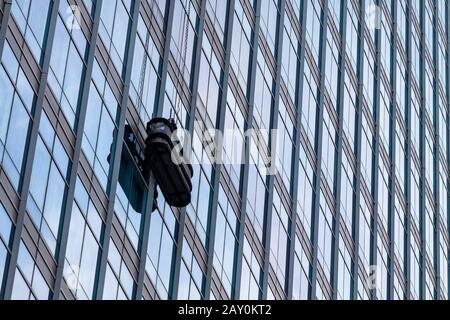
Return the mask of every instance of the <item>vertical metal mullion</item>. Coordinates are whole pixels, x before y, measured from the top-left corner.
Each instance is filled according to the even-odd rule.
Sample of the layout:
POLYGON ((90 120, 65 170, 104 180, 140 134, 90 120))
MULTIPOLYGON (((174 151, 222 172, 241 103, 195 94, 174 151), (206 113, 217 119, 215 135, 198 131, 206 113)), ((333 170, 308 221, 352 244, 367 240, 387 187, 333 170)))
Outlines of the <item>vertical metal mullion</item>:
POLYGON ((338 269, 339 253, 340 230, 341 214, 340 206, 341 200, 341 187, 340 187, 342 172, 343 142, 343 137, 344 133, 343 128, 343 121, 344 115, 343 111, 345 83, 346 42, 347 10, 348 0, 343 0, 341 4, 340 15, 341 13, 341 23, 340 27, 341 41, 339 49, 339 64, 338 68, 339 72, 338 85, 338 104, 336 107, 338 111, 338 127, 337 142, 336 179, 335 183, 336 197, 336 213, 334 221, 333 232, 335 236, 333 245, 332 262, 332 281, 331 286, 333 291, 332 296, 333 299, 338 299, 338 277, 339 267, 338 269))
MULTIPOLYGON (((201 4, 199 22, 199 28, 198 37, 195 44, 195 58, 193 75, 191 103, 190 108, 189 120, 187 129, 190 133, 192 138, 194 131, 194 125, 196 116, 197 108, 198 89, 199 85, 200 65, 202 53, 202 48, 206 11, 206 0, 201 0, 201 4)), ((187 208, 182 208, 179 215, 180 219, 178 224, 177 237, 177 246, 174 266, 172 290, 170 295, 173 300, 178 298, 180 271, 182 262, 182 251, 184 240, 184 236, 186 213, 187 208)), ((170 49, 170 42, 167 48, 170 49)))
POLYGON ((320 208, 321 180, 322 147, 323 131, 323 116, 325 105, 325 96, 324 92, 325 88, 325 75, 326 53, 326 49, 328 25, 328 0, 324 0, 322 10, 322 23, 320 51, 320 63, 319 67, 320 77, 320 81, 318 105, 319 111, 317 122, 316 139, 316 160, 317 158, 313 190, 314 198, 312 216, 312 234, 313 256, 311 270, 311 284, 310 299, 312 300, 316 299, 317 283, 318 255, 318 235, 320 208))
MULTIPOLYGON (((213 269, 214 251, 216 227, 218 204, 218 198, 222 165, 218 162, 215 166, 213 180, 213 187, 212 206, 210 216, 209 218, 207 252, 208 253, 205 286, 205 299, 209 301, 213 269)), ((227 101, 228 85, 230 69, 231 50, 232 40, 232 34, 234 19, 234 14, 235 0, 228 0, 228 13, 226 30, 225 57, 225 64, 223 73, 222 92, 220 96, 219 109, 218 107, 219 112, 217 122, 217 128, 220 132, 224 132, 225 116, 227 105, 227 101)), ((222 149, 217 151, 221 160, 222 149)))
POLYGON ((301 130, 302 100, 304 81, 305 50, 306 40, 306 31, 307 9, 308 8, 307 1, 302 1, 301 14, 301 19, 300 23, 301 27, 301 37, 298 44, 299 60, 298 65, 295 104, 296 108, 295 135, 295 146, 293 158, 292 194, 292 216, 289 227, 289 237, 290 239, 288 255, 287 284, 287 299, 291 300, 293 296, 294 263, 295 257, 296 232, 297 218, 297 209, 299 182, 299 166, 301 142, 301 130))
MULTIPOLYGON (((446 43, 447 41, 446 63, 446 88, 445 88, 447 99, 447 115, 446 113, 447 121, 447 142, 446 140, 447 148, 447 155, 446 153, 447 161, 447 171, 450 167, 450 66, 449 62, 450 54, 449 56, 450 34, 450 6, 447 1, 446 19, 445 24, 445 33, 447 36, 446 43)), ((449 210, 450 206, 447 202, 447 208, 445 208, 447 215, 447 234, 449 231, 450 221, 450 217, 449 210)), ((450 195, 449 189, 450 183, 450 178, 447 174, 447 200, 450 195)), ((450 295, 450 278, 447 276, 447 295, 450 295)), ((447 263, 447 271, 450 275, 450 263, 447 263)), ((450 255, 450 248, 447 248, 447 260, 450 255)))
POLYGON ((195 58, 193 75, 192 88, 192 92, 189 119, 187 130, 192 134, 194 133, 194 127, 197 110, 198 89, 200 82, 200 62, 201 64, 203 38, 205 34, 206 4, 207 0, 200 0, 201 2, 200 14, 199 18, 198 37, 195 46, 195 58))
POLYGON ((421 253, 420 258, 420 299, 425 299, 426 285, 426 262, 425 231, 426 230, 425 226, 426 210, 425 212, 426 185, 425 176, 426 178, 425 165, 425 146, 426 142, 425 133, 426 123, 425 119, 426 115, 425 108, 425 93, 424 89, 425 85, 425 36, 424 32, 425 26, 425 1, 420 1, 420 27, 421 31, 420 40, 420 76, 419 84, 421 92, 420 107, 420 160, 421 164, 420 173, 420 206, 419 204, 420 225, 419 230, 421 238, 421 242, 420 249, 421 253))
MULTIPOLYGON (((234 277, 234 288, 232 296, 233 299, 239 299, 240 295, 242 274, 243 252, 243 246, 245 238, 245 230, 248 187, 248 183, 250 162, 250 137, 245 136, 245 156, 244 154, 245 162, 241 176, 241 214, 238 235, 238 246, 237 250, 234 277)), ((254 102, 255 98, 255 86, 256 78, 257 60, 259 43, 260 27, 260 17, 262 0, 256 0, 255 19, 255 24, 251 42, 252 51, 250 59, 250 69, 249 73, 250 77, 248 88, 248 115, 246 129, 251 129, 253 126, 254 102)))
POLYGON ((143 221, 141 229, 143 234, 142 237, 142 241, 138 251, 139 257, 138 273, 138 277, 136 287, 134 294, 134 300, 141 300, 143 297, 143 292, 146 269, 147 254, 149 242, 150 225, 153 206, 154 200, 154 192, 156 185, 156 181, 154 175, 150 173, 148 181, 148 191, 146 196, 145 209, 143 221))
POLYGON ((121 157, 123 146, 123 138, 125 129, 126 113, 128 104, 133 58, 134 58, 135 42, 137 34, 137 27, 139 15, 139 9, 141 0, 135 0, 133 5, 132 14, 132 23, 129 38, 130 36, 129 42, 127 46, 128 50, 126 57, 126 71, 124 79, 124 84, 120 109, 116 139, 116 145, 114 149, 113 164, 113 168, 111 172, 111 180, 110 189, 108 193, 108 205, 105 225, 102 242, 102 250, 100 256, 96 285, 94 292, 94 299, 101 300, 103 296, 108 256, 109 247, 111 239, 111 234, 114 212, 114 206, 120 168, 121 157))
POLYGON ((158 116, 162 114, 165 99, 165 95, 166 85, 168 74, 168 67, 170 55, 170 47, 174 17, 174 11, 175 1, 168 1, 166 11, 167 17, 164 28, 164 37, 165 35, 164 44, 164 50, 161 69, 161 81, 158 90, 156 109, 154 112, 154 116, 158 116))
POLYGON ((440 301, 440 230, 440 192, 439 187, 440 173, 440 139, 439 135, 440 129, 439 92, 439 58, 438 35, 438 20, 437 3, 433 0, 433 26, 434 24, 433 33, 433 58, 434 60, 435 74, 433 82, 434 91, 433 95, 434 123, 434 138, 435 140, 433 154, 434 152, 434 199, 435 203, 434 210, 435 210, 434 217, 434 263, 436 284, 435 289, 435 299, 440 301))
MULTIPOLYGON (((142 231, 143 235, 141 244, 139 248, 139 257, 138 276, 136 288, 134 295, 134 300, 141 300, 143 297, 143 292, 146 269, 147 256, 150 236, 150 226, 154 200, 156 184, 155 178, 152 172, 150 172, 148 180, 148 191, 146 197, 146 203, 144 215, 144 219, 142 225, 142 231)), ((169 1, 167 9, 168 15, 164 29, 165 39, 164 54, 165 60, 163 62, 163 74, 165 72, 164 84, 161 83, 158 98, 154 112, 157 116, 161 116, 163 112, 163 104, 165 96, 165 82, 167 78, 167 71, 168 59, 170 51, 170 45, 172 30, 174 11, 174 1, 169 1)), ((151 33, 150 28, 147 32, 151 33)))
POLYGON ((412 49, 411 45, 412 37, 411 29, 412 27, 411 20, 412 4, 411 0, 407 0, 406 34, 406 51, 407 59, 406 82, 406 100, 405 100, 407 136, 406 151, 406 172, 405 176, 406 192, 406 211, 405 215, 406 219, 405 223, 406 225, 406 237, 405 241, 406 245, 405 256, 405 267, 406 289, 406 298, 408 301, 411 297, 411 252, 410 248, 411 244, 411 230, 412 232, 411 223, 412 218, 411 209, 411 205, 412 201, 411 196, 411 177, 410 173, 411 171, 412 151, 411 122, 411 111, 412 77, 412 72, 411 55, 412 49))
POLYGON ((364 56, 365 34, 365 8, 366 0, 360 0, 360 10, 359 35, 357 74, 357 81, 358 85, 357 92, 357 105, 356 142, 356 174, 355 172, 356 179, 355 192, 354 217, 354 221, 353 225, 354 231, 353 237, 354 237, 355 258, 353 266, 353 290, 351 290, 353 299, 358 299, 359 257, 359 242, 360 226, 361 212, 360 208, 361 196, 361 161, 362 157, 361 152, 361 143, 363 110, 363 106, 362 99, 363 101, 364 71, 364 56))
MULTIPOLYGON (((271 232, 273 209, 273 194, 275 191, 275 175, 271 174, 268 178, 268 193, 265 211, 265 223, 263 239, 264 239, 264 255, 263 278, 262 288, 263 292, 262 298, 267 299, 270 258, 271 232)), ((276 65, 277 63, 274 95, 274 102, 272 112, 271 129, 276 130, 278 129, 279 102, 281 98, 281 71, 283 43, 285 8, 285 0, 280 0, 280 13, 277 24, 276 56, 276 65)), ((276 147, 277 141, 269 141, 270 147, 270 154, 273 155, 276 153, 276 147)))
POLYGON ((31 132, 29 136, 28 150, 27 150, 22 184, 20 194, 20 201, 17 219, 11 249, 11 254, 8 266, 4 294, 4 299, 7 300, 11 299, 17 263, 23 228, 26 211, 26 207, 28 196, 37 142, 41 117, 43 110, 43 106, 47 84, 48 73, 56 26, 59 4, 60 0, 54 0, 51 5, 50 16, 48 22, 47 35, 45 41, 43 61, 38 92, 34 109, 34 116, 32 120, 31 132))
POLYGON ((74 196, 78 170, 80 161, 81 149, 82 142, 88 103, 93 66, 95 58, 96 43, 99 29, 101 8, 103 0, 97 0, 94 13, 90 43, 87 61, 87 67, 85 72, 83 88, 79 111, 78 121, 76 131, 77 136, 76 139, 73 158, 69 180, 69 188, 67 194, 62 224, 60 234, 60 242, 57 253, 57 264, 56 277, 52 299, 55 300, 60 300, 61 289, 63 277, 65 258, 67 248, 74 196))
POLYGON ((11 14, 12 0, 5 0, 4 3, 4 7, 3 14, 0 27, 0 58, 1 58, 4 46, 4 44, 6 40, 6 35, 8 27, 8 24, 10 17, 11 14))
MULTIPOLYGON (((375 34, 375 45, 376 49, 375 66, 374 100, 375 122, 375 140, 374 147, 375 161, 373 171, 373 205, 372 228, 371 255, 371 266, 377 266, 378 254, 378 219, 379 221, 378 206, 379 176, 378 171, 380 159, 380 106, 381 98, 380 94, 381 86, 381 29, 376 29, 375 34)), ((371 297, 373 300, 377 299, 377 287, 371 289, 371 297)), ((381 0, 377 0, 378 9, 381 10, 381 0)))
POLYGON ((396 140, 397 104, 396 88, 397 74, 397 42, 398 38, 397 31, 397 1, 392 1, 392 30, 391 59, 390 63, 391 67, 391 97, 390 106, 391 110, 390 127, 390 148, 389 153, 390 157, 389 178, 389 191, 388 214, 388 232, 390 241, 389 246, 388 271, 389 269, 388 280, 388 300, 394 300, 395 258, 395 219, 396 177, 396 167, 395 163, 396 157, 396 140))

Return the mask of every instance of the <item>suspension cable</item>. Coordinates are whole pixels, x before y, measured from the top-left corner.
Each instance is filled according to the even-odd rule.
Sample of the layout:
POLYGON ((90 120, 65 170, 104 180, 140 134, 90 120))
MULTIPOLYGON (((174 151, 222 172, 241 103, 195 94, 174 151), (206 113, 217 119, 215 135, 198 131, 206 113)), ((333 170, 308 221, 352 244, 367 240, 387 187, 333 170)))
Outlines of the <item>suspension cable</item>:
POLYGON ((182 100, 180 91, 182 92, 181 81, 184 81, 186 65, 187 53, 188 46, 189 24, 189 19, 191 12, 191 2, 192 1, 188 0, 188 6, 187 13, 184 14, 182 26, 184 25, 184 31, 181 46, 181 50, 180 55, 181 59, 180 64, 178 67, 178 71, 176 84, 176 88, 177 92, 174 105, 175 113, 176 117, 178 115, 182 107, 181 106, 182 100))

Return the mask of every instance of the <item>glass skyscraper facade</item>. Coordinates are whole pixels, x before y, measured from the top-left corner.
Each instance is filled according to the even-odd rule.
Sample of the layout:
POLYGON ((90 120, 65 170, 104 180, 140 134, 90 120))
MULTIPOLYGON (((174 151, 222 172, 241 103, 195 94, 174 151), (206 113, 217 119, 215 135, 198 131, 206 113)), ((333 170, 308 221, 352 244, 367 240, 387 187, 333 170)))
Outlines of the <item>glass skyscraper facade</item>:
POLYGON ((380 299, 449 299, 450 66, 449 62, 450 6, 445 0, 11 0, 0 1, 0 299, 380 299), (192 133, 194 167, 192 202, 187 208, 169 208, 160 192, 154 197, 155 181, 142 175, 138 159, 145 147, 147 121, 160 116, 170 118, 192 133), (245 140, 245 149, 233 145, 215 150, 225 159, 245 159, 243 164, 210 161, 202 131, 208 129, 231 130, 245 140), (277 129, 277 142, 262 133, 257 137, 266 148, 251 149, 246 132, 251 129, 277 129), (268 164, 271 156, 280 164, 276 175, 267 175, 259 164, 268 164), (131 134, 135 144, 127 143, 131 134))

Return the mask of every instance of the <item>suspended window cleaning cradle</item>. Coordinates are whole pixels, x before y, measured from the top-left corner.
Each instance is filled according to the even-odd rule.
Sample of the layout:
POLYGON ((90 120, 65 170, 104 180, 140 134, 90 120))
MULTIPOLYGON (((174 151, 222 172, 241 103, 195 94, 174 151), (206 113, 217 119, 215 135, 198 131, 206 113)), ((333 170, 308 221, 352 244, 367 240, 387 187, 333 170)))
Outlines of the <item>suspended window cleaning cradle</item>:
POLYGON ((188 206, 191 202, 193 169, 191 165, 183 162, 179 165, 172 160, 172 153, 175 147, 179 142, 172 141, 172 135, 177 128, 174 121, 163 118, 155 118, 150 121, 147 126, 147 134, 145 156, 145 163, 150 167, 167 203, 171 206, 180 208, 188 206))

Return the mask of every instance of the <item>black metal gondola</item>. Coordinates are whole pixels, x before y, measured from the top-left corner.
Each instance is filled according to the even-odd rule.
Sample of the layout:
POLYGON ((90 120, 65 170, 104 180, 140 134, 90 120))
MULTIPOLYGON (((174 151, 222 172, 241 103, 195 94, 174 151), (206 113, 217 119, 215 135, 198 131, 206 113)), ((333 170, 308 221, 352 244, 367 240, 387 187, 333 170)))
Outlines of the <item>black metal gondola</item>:
POLYGON ((150 121, 147 126, 147 134, 145 156, 145 162, 151 169, 167 203, 171 206, 180 208, 188 206, 191 200, 193 169, 191 165, 183 163, 177 164, 172 161, 172 152, 177 143, 172 140, 172 134, 177 129, 174 121, 163 118, 155 118, 150 121))

